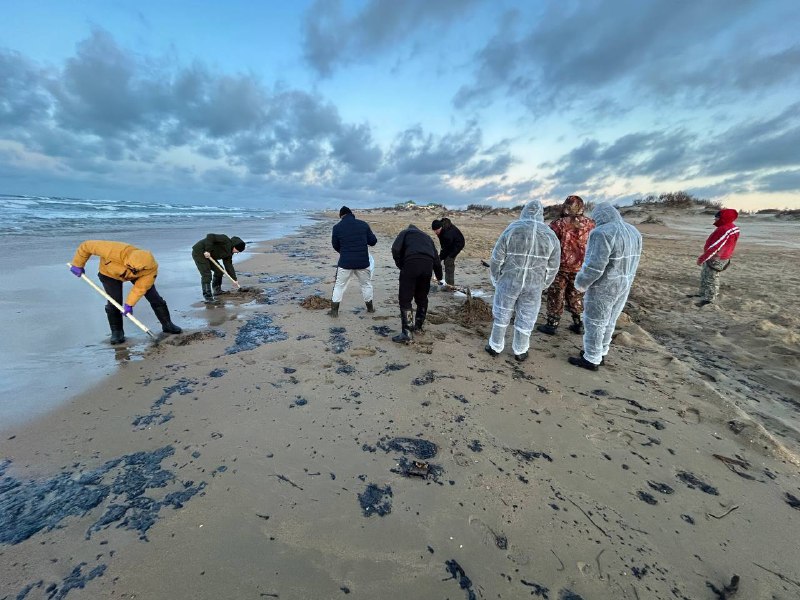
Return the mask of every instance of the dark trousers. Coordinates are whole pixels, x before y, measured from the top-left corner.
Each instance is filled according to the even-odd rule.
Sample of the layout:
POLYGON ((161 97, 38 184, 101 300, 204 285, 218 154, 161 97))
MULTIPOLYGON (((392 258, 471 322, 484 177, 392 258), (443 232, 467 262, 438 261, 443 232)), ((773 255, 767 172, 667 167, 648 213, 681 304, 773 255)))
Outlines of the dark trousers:
POLYGON ((430 289, 430 283, 433 271, 433 259, 418 258, 405 261, 400 273, 398 298, 401 311, 412 310, 412 298, 416 303, 417 309, 426 312, 428 304, 428 296, 430 289))
POLYGON ((569 312, 575 317, 580 317, 583 311, 583 294, 575 289, 574 282, 577 273, 559 271, 547 292, 547 320, 552 324, 558 324, 564 309, 565 299, 569 312))
POLYGON ((212 266, 210 260, 206 258, 203 254, 198 254, 192 253, 192 257, 201 275, 201 284, 205 284, 212 283, 212 277, 213 279, 213 287, 221 287, 223 275, 220 271, 212 266))
MULTIPOLYGON (((114 299, 118 304, 123 305, 123 282, 99 273, 99 278, 106 293, 114 299)), ((165 300, 160 295, 154 285, 143 295, 154 309, 158 306, 166 305, 165 300)), ((109 302, 106 303, 106 312, 110 314, 121 314, 118 309, 109 302)))
POLYGON ((452 286, 455 285, 454 279, 455 267, 455 257, 448 257, 443 260, 444 271, 445 277, 445 282, 452 286))

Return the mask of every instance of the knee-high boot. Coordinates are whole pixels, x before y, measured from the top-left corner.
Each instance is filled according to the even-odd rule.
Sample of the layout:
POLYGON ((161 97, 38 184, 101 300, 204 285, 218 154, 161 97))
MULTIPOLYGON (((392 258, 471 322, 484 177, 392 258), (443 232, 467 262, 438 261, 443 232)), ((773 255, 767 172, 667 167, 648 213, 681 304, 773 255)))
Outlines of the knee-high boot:
POLYGON ((414 330, 418 332, 423 332, 423 327, 426 317, 427 312, 427 308, 417 307, 414 324, 414 330))
POLYGON ((116 307, 106 307, 106 311, 111 333, 110 343, 114 345, 122 343, 125 341, 123 324, 123 315, 116 307))
POLYGON ((165 333, 174 334, 178 334, 182 332, 182 329, 173 323, 172 323, 168 307, 166 303, 151 306, 162 327, 162 331, 165 333))
POLYGON ((413 342, 413 332, 412 327, 413 315, 411 310, 401 310, 401 323, 402 329, 401 333, 393 337, 392 341, 400 343, 408 343, 413 342))
POLYGON ((210 303, 214 302, 214 297, 212 291, 211 283, 202 282, 201 284, 203 296, 206 303, 210 303))

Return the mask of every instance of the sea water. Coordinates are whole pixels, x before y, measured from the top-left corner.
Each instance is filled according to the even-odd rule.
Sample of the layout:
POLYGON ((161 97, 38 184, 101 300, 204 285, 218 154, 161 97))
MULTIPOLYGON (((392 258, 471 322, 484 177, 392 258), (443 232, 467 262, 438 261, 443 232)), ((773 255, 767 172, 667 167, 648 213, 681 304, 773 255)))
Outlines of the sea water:
MULTIPOLYGON (((167 302, 174 322, 184 328, 201 329, 213 321, 215 311, 204 311, 198 303, 201 298, 199 274, 191 258, 191 246, 210 232, 237 236, 248 242, 248 249, 234 258, 235 265, 247 259, 248 253, 256 248, 253 242, 275 239, 295 232, 310 221, 310 214, 298 211, 202 206, 31 196, 0 195, 0 320, 3 332, 0 344, 0 431, 52 409, 143 354, 148 344, 146 336, 129 322, 125 326, 128 342, 121 347, 108 345, 109 329, 104 309, 105 299, 70 273, 67 266, 81 242, 90 238, 121 241, 152 251, 159 264, 157 289, 167 302)), ((161 327, 144 299, 135 306, 135 315, 157 334, 161 327)), ((94 256, 86 266, 86 272, 97 284, 98 259, 94 256)))

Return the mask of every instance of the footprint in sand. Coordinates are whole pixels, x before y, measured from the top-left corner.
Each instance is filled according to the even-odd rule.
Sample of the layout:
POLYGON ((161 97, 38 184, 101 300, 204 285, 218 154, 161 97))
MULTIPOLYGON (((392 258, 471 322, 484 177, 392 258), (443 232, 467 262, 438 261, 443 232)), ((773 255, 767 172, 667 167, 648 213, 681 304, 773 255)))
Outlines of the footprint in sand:
POLYGON ((377 352, 375 348, 363 347, 359 347, 353 349, 349 354, 354 357, 359 357, 374 356, 377 352))
POLYGON ((701 421, 700 412, 695 408, 689 407, 679 409, 678 414, 685 423, 690 424, 699 424, 701 421))
POLYGON ((517 564, 523 565, 528 563, 530 559, 528 555, 517 549, 509 549, 509 543, 507 537, 502 533, 493 529, 478 517, 470 515, 468 520, 470 527, 477 531, 483 543, 490 547, 496 548, 503 551, 508 551, 507 557, 517 564))

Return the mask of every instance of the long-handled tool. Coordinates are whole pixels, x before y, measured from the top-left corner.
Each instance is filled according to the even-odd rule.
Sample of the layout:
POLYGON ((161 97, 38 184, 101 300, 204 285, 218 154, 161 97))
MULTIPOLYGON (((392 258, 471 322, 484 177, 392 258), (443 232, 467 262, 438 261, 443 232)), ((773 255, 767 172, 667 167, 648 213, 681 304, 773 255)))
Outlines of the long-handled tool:
MULTIPOLYGON (((154 340, 157 340, 157 336, 135 317, 131 313, 125 314, 124 312, 124 308, 88 277, 87 277, 85 273, 79 278, 85 281, 107 300, 124 314, 130 320, 154 340)), ((72 263, 67 263, 67 267, 72 267, 72 263)))
POLYGON ((215 267, 231 280, 231 282, 235 285, 237 289, 240 288, 240 284, 234 279, 232 277, 213 257, 207 257, 215 267))

